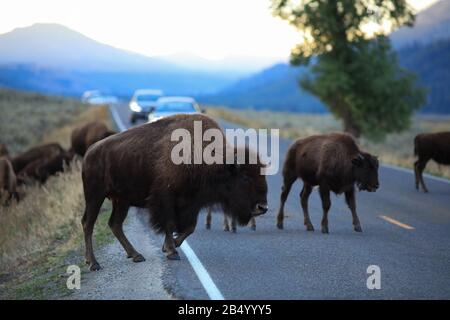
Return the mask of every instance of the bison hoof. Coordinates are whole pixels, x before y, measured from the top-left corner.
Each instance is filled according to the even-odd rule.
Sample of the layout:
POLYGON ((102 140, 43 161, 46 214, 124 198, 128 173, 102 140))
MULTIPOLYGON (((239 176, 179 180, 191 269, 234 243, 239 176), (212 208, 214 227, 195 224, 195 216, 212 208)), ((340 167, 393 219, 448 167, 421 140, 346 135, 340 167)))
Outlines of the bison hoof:
POLYGON ((168 250, 166 250, 164 245, 163 245, 161 251, 162 249, 163 254, 164 253, 168 250))
POLYGON ((256 226, 251 226, 251 230, 256 231, 256 226))
POLYGON ((237 229, 236 231, 236 228, 232 228, 232 233, 236 233, 237 229))
POLYGON ((312 224, 310 224, 306 225, 307 232, 308 231, 315 231, 315 230, 312 224))
POLYGON ((91 263, 89 267, 89 270, 92 271, 97 271, 101 269, 101 267, 98 262, 94 262, 96 263, 91 263))
POLYGON ((360 225, 358 225, 354 227, 354 230, 357 232, 362 232, 362 229, 360 225))
POLYGON ((329 233, 329 231, 328 227, 324 226, 322 228, 322 233, 327 234, 329 233))
POLYGON ((278 222, 277 224, 277 228, 281 230, 284 229, 283 224, 282 222, 278 222))
POLYGON ((145 260, 145 258, 140 254, 138 254, 134 256, 133 257, 132 261, 137 263, 140 262, 144 262, 145 260))
POLYGON ((224 227, 223 231, 228 232, 230 231, 229 227, 227 226, 225 227, 224 227))
POLYGON ((180 260, 180 256, 179 256, 178 252, 174 251, 176 252, 171 253, 166 256, 168 258, 166 259, 173 260, 180 260))
POLYGON ((206 229, 209 230, 211 229, 211 225, 210 224, 206 224, 206 229))

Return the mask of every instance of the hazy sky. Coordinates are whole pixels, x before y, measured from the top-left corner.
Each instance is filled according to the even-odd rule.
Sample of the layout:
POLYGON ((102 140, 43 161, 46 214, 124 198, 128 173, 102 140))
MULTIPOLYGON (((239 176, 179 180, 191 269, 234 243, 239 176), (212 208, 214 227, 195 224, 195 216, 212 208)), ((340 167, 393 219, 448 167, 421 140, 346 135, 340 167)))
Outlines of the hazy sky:
MULTIPOLYGON (((0 15, 0 33, 5 33, 17 27, 23 27, 38 22, 51 22, 63 24, 96 40, 117 47, 149 55, 156 55, 187 52, 213 59, 220 58, 226 55, 233 54, 256 56, 281 57, 287 56, 291 48, 300 39, 294 29, 283 21, 273 17, 269 9, 270 0, 129 0, 125 1, 111 0, 2 0, 0 15)), ((409 0, 411 4, 419 10, 437 0, 409 0)))

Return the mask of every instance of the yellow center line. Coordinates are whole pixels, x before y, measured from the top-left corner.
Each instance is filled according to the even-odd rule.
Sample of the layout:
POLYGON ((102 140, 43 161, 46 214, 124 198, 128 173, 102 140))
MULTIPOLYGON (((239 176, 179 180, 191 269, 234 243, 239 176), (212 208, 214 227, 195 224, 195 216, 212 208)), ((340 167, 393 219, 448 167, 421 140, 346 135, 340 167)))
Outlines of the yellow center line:
POLYGON ((384 215, 380 215, 379 217, 384 220, 388 222, 398 226, 405 229, 410 230, 414 230, 415 228, 413 227, 398 221, 394 219, 384 215))

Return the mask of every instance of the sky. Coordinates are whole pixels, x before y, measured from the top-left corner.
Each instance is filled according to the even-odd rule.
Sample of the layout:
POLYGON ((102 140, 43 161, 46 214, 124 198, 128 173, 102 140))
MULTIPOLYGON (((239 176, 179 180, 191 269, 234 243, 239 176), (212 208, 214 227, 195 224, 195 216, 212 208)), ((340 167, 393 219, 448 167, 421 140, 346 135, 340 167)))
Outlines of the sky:
MULTIPOLYGON (((287 58, 291 48, 299 41, 299 36, 294 29, 285 22, 271 15, 269 0, 129 0, 125 1, 113 0, 2 0, 0 15, 0 34, 8 32, 17 27, 24 27, 38 22, 62 24, 100 42, 119 48, 144 54, 149 56, 188 53, 211 59, 220 59, 229 55, 236 55, 287 58)), ((437 0, 407 0, 419 11, 437 0)))

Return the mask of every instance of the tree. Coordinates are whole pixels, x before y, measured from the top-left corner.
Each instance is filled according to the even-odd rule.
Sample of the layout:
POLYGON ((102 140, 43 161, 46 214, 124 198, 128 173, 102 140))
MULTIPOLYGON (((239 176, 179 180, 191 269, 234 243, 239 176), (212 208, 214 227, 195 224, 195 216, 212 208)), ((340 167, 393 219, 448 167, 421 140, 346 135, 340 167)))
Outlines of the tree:
POLYGON ((295 65, 311 65, 312 75, 299 82, 303 88, 320 98, 335 116, 343 120, 344 130, 358 137, 362 134, 374 139, 381 139, 388 133, 401 131, 409 127, 412 113, 425 103, 425 90, 417 85, 415 75, 399 66, 396 54, 391 48, 389 39, 384 34, 403 25, 413 26, 414 20, 414 13, 404 0, 342 0, 338 1, 318 0, 272 0, 273 14, 287 21, 298 29, 302 36, 302 42, 293 48, 291 54, 291 63, 295 65))

